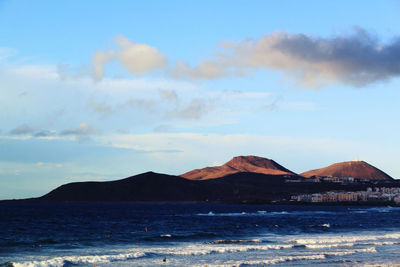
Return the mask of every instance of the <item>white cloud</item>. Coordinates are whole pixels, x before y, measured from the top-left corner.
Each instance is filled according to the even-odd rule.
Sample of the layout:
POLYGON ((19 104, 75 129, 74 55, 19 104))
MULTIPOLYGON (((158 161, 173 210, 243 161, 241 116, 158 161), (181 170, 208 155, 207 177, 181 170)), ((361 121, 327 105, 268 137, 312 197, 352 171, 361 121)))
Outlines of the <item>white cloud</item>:
POLYGON ((105 74, 105 70, 104 65, 114 59, 115 53, 113 50, 111 50, 107 52, 101 51, 96 52, 92 58, 93 70, 93 76, 95 80, 101 80, 105 74))
POLYGON ((97 51, 92 58, 93 74, 92 72, 93 78, 97 81, 101 80, 105 74, 105 65, 110 62, 115 60, 119 62, 124 69, 136 76, 141 76, 152 72, 159 69, 164 70, 167 65, 167 59, 159 50, 146 44, 136 43, 132 42, 124 36, 120 35, 115 38, 115 40, 118 45, 118 49, 111 49, 107 52, 103 51, 97 51))
POLYGON ((125 37, 121 35, 116 38, 118 44, 123 48, 117 52, 117 57, 120 63, 131 73, 139 76, 153 71, 157 69, 165 69, 167 62, 167 60, 163 54, 155 48, 145 44, 134 43, 130 41, 125 37))

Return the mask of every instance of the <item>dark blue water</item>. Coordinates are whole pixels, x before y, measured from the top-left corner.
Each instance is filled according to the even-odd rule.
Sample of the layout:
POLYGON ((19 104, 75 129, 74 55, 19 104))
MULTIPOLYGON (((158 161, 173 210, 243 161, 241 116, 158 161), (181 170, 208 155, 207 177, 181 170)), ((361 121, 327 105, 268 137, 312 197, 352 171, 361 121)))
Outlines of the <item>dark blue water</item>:
POLYGON ((171 266, 215 266, 256 266, 261 264, 298 265, 321 264, 338 265, 400 263, 400 209, 388 207, 332 207, 302 206, 243 205, 186 204, 177 205, 169 204, 95 203, 22 204, 0 204, 0 263, 12 262, 14 266, 92 266, 96 264, 103 266, 154 266, 167 264, 171 266), (377 254, 386 256, 377 258, 377 254))

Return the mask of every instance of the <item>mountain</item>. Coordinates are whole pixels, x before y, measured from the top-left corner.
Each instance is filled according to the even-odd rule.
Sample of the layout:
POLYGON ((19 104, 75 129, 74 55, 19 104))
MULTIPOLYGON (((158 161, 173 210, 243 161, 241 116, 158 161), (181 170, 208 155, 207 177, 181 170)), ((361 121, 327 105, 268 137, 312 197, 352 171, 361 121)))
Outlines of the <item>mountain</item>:
POLYGON ((363 161, 349 161, 347 162, 336 163, 324 168, 313 170, 308 171, 300 174, 302 176, 309 178, 313 176, 318 177, 352 177, 357 178, 363 180, 386 180, 390 181, 394 179, 382 171, 371 165, 363 161))
POLYGON ((274 161, 270 159, 265 158, 256 156, 237 156, 232 159, 223 165, 214 167, 208 167, 200 169, 196 169, 188 172, 179 176, 192 180, 204 180, 218 178, 226 176, 232 174, 242 172, 249 172, 265 174, 270 175, 296 175, 295 173, 285 168, 274 161))

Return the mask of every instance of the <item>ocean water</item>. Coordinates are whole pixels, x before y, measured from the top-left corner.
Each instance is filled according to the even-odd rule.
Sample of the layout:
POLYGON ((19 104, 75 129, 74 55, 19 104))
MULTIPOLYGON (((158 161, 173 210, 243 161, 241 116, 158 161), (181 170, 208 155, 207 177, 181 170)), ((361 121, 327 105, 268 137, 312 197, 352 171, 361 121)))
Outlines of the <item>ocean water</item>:
POLYGON ((400 264, 400 208, 390 207, 329 207, 305 206, 239 205, 193 204, 143 204, 121 203, 64 203, 44 204, 33 203, 17 204, 0 204, 0 266, 152 266, 264 266, 268 265, 287 266, 379 266, 400 264))

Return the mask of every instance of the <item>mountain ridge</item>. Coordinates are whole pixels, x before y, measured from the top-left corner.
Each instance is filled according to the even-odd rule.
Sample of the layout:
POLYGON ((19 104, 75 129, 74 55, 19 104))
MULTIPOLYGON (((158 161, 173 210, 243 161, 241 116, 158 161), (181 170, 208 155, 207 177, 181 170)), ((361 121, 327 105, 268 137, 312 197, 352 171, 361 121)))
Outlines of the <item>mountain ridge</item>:
POLYGON ((333 190, 348 191, 366 190, 367 187, 374 187, 378 181, 385 185, 400 186, 400 181, 396 181, 385 173, 368 163, 359 161, 335 163, 327 167, 306 172, 301 176, 294 173, 270 159, 254 156, 238 156, 225 163, 221 172, 221 166, 198 169, 185 173, 198 175, 196 179, 173 175, 157 173, 151 171, 117 180, 98 182, 94 181, 84 182, 75 182, 62 185, 49 192, 41 197, 14 201, 53 202, 167 202, 206 202, 229 203, 272 203, 276 201, 287 201, 294 194, 303 194, 324 192, 333 190), (352 183, 316 182, 310 179, 312 177, 353 177, 362 181, 352 183), (221 176, 213 178, 198 176, 203 174, 221 176))

